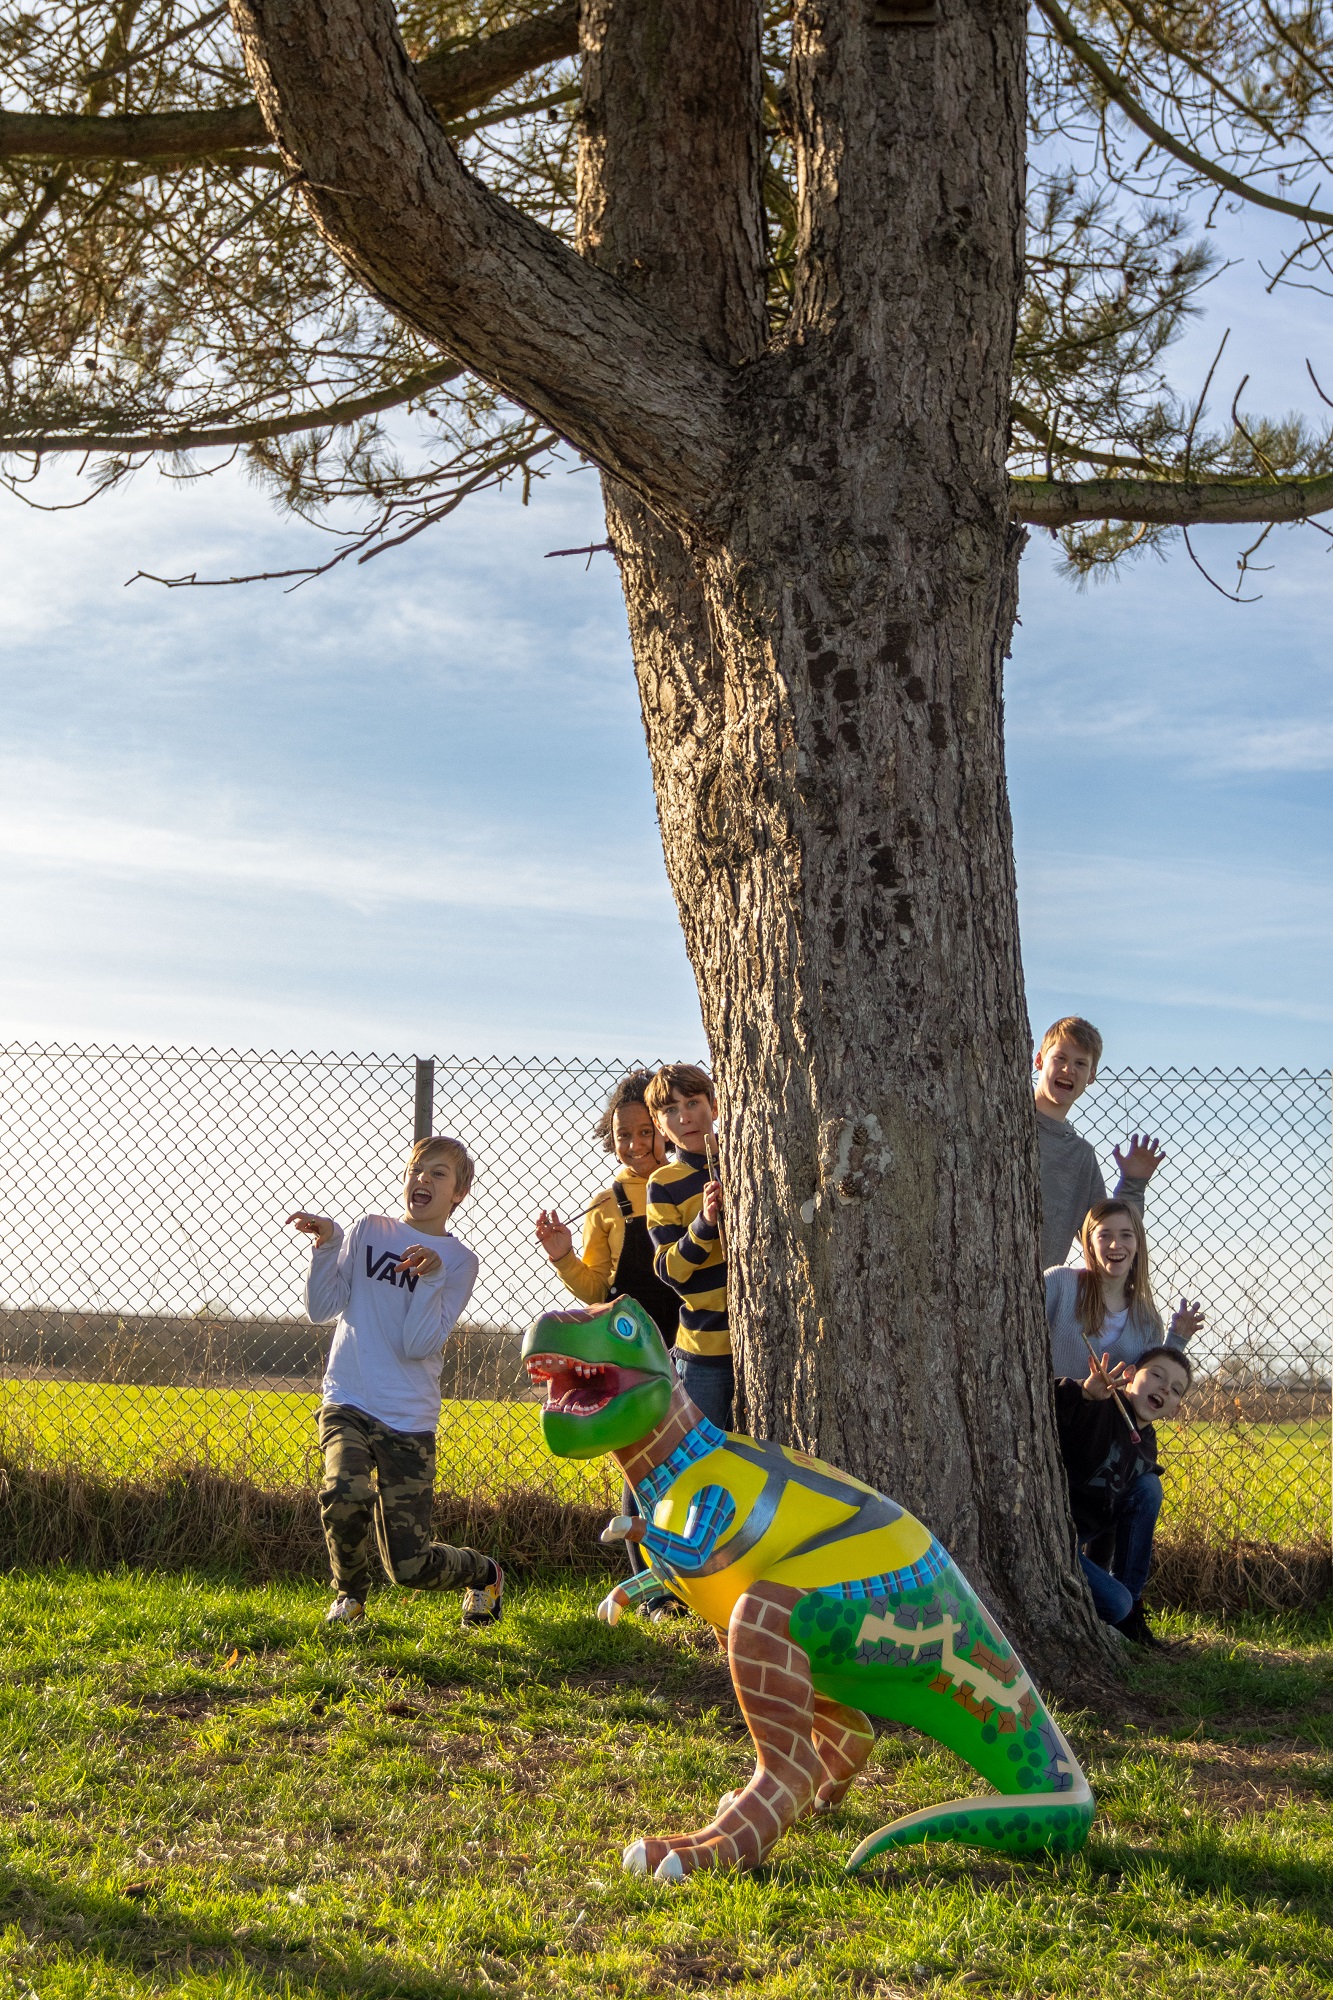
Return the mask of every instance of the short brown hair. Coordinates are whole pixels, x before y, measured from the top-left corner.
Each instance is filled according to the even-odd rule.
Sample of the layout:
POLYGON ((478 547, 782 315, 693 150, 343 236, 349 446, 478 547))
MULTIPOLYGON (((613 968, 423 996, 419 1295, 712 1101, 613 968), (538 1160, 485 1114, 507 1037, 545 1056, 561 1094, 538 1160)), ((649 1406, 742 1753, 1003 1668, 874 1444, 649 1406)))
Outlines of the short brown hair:
POLYGON ((1070 1016, 1059 1019, 1048 1028, 1043 1036, 1037 1053, 1036 1062, 1040 1064, 1049 1048, 1061 1039, 1069 1040, 1092 1058, 1092 1075, 1095 1079, 1103 1051, 1103 1037, 1090 1022, 1080 1017, 1070 1016))
POLYGON ((453 1164, 455 1172, 455 1206, 470 1191, 475 1173, 474 1164, 462 1141, 449 1135, 435 1135, 418 1140, 413 1146, 408 1158, 406 1172, 410 1173, 413 1169, 427 1159, 439 1156, 446 1158, 453 1164))
POLYGON ((669 1107, 674 1091, 686 1097, 697 1095, 705 1096, 711 1104, 717 1103, 714 1083, 705 1071, 695 1065, 687 1063, 670 1063, 660 1067, 648 1082, 644 1095, 644 1101, 654 1120, 669 1107))

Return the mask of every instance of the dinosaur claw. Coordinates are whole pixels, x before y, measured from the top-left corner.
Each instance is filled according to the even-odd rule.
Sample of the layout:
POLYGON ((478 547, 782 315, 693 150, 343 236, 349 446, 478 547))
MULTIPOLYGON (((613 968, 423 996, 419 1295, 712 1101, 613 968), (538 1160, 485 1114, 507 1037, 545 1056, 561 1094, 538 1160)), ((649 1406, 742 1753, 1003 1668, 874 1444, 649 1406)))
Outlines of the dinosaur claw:
POLYGON ((645 1876, 648 1872, 646 1846, 646 1841, 641 1838, 626 1846, 622 1858, 622 1869, 626 1872, 645 1876))
POLYGON ((654 1872, 654 1880, 667 1884, 685 1880, 685 1871, 679 1855, 673 1850, 669 1850, 654 1872))

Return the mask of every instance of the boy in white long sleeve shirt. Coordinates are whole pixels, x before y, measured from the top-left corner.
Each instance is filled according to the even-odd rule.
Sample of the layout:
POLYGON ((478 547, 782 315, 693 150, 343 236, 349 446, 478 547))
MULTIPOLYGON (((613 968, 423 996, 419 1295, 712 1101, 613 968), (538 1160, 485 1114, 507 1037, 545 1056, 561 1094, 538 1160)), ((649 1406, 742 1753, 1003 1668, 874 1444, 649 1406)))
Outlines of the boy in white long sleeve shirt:
POLYGON ((492 1623, 501 1616, 503 1577, 498 1563, 480 1552, 433 1541, 430 1536, 442 1365, 446 1342, 473 1289, 479 1264, 473 1252, 448 1233, 448 1220, 471 1186, 474 1165, 460 1141, 444 1136, 418 1141, 407 1161, 402 1219, 373 1214, 361 1217, 346 1234, 332 1219, 299 1211, 287 1220, 315 1240, 305 1294, 311 1321, 337 1320, 324 1380, 319 1431, 325 1471, 319 1497, 336 1598, 327 1622, 352 1625, 361 1620, 369 1587, 369 1550, 373 1526, 384 1566, 394 1583, 420 1589, 466 1587, 462 1624, 492 1623))

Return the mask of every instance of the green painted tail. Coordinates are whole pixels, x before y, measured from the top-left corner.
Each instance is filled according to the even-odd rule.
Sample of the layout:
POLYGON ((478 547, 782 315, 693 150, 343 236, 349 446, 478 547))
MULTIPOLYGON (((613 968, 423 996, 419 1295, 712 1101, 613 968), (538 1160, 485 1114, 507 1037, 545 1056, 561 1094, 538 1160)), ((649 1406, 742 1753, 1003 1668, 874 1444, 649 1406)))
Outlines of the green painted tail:
POLYGON ((932 1841, 950 1840, 974 1847, 1017 1853, 1063 1853, 1082 1847, 1096 1810, 1091 1790, 1081 1772, 1073 1792, 1048 1792, 1016 1800, 998 1797, 956 1800, 911 1814, 889 1824, 861 1842, 845 1864, 848 1873, 856 1871, 875 1856, 893 1848, 932 1841))
POLYGON ((943 1839, 1015 1853, 1066 1852, 1083 1845, 1095 1811, 1092 1794, 1074 1753, 1045 1707, 1021 1662, 945 1551, 934 1543, 926 1557, 909 1569, 866 1585, 875 1595, 850 1598, 834 1592, 812 1591, 793 1608, 790 1632, 809 1657, 814 1685, 825 1696, 867 1713, 913 1726, 952 1750, 995 1787, 1000 1796, 949 1801, 895 1821, 861 1844, 846 1865, 852 1870, 892 1847, 943 1839))

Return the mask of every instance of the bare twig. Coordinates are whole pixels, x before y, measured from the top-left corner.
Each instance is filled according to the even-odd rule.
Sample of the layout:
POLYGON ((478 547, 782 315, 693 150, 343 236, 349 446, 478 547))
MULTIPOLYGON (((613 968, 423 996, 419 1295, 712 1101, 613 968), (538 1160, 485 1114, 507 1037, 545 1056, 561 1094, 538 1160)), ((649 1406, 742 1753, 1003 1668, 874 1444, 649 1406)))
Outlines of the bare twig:
POLYGON ((1188 529, 1183 529, 1184 543, 1191 562, 1212 588, 1232 603, 1245 604, 1260 601, 1260 596, 1244 597, 1237 593, 1229 592, 1215 579, 1196 555, 1191 542, 1188 529))
POLYGON ((1204 409, 1207 394, 1230 333, 1230 327, 1224 331, 1222 339, 1207 374, 1190 419, 1185 441, 1184 462, 1184 474, 1187 480, 1191 473, 1192 448, 1196 429, 1204 409))
POLYGON ((1112 101, 1149 140, 1204 179, 1247 202, 1308 222, 1333 226, 1333 214, 1274 195, 1235 175, 1186 145, 1151 117, 1118 73, 1078 31, 1056 0, 1035 0, 1060 41, 1092 74, 1112 101))
POLYGON ((94 83, 124 72, 166 51, 191 35, 215 24, 229 14, 229 0, 223 0, 223 4, 216 6, 204 14, 186 23, 157 42, 146 47, 133 49, 116 62, 100 66, 88 74, 87 82, 94 83))

